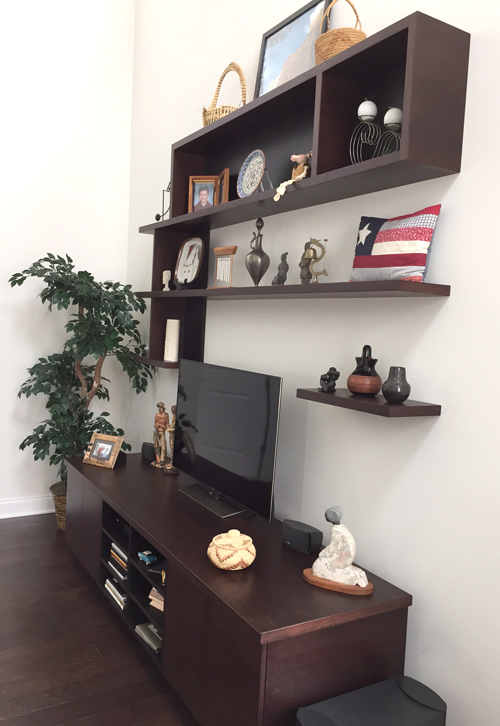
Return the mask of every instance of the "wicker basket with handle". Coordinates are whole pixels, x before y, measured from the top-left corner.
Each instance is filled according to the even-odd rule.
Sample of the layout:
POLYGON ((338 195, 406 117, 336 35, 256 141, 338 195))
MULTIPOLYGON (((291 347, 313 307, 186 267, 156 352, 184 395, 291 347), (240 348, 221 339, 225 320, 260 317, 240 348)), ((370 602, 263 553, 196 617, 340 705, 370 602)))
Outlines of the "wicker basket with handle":
POLYGON ((357 12, 351 0, 346 0, 354 11, 356 18, 355 28, 344 28, 329 29, 329 14, 331 9, 338 0, 333 0, 328 7, 323 16, 321 23, 321 29, 326 16, 326 32, 321 32, 315 44, 315 61, 316 65, 334 56, 366 38, 366 34, 361 30, 361 23, 357 12))
POLYGON ((240 80, 242 99, 241 105, 246 105, 246 80, 242 69, 237 63, 231 62, 223 72, 220 78, 212 101, 208 109, 203 109, 202 112, 203 125, 206 126, 235 111, 237 107, 225 105, 217 107, 218 99, 223 80, 230 71, 234 71, 238 73, 240 80))

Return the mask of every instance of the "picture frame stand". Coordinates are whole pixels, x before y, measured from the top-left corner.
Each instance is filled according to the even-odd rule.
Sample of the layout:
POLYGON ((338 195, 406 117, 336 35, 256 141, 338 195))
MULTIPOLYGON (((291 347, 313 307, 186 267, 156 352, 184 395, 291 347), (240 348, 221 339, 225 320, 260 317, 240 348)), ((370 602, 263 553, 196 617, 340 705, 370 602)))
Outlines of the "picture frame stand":
POLYGON ((264 192, 262 191, 266 191, 264 184, 264 178, 266 181, 268 186, 268 190, 274 189, 274 185, 273 184, 269 173, 267 167, 264 170, 264 174, 261 181, 259 185, 259 191, 264 192))
POLYGON ((223 247, 218 247, 214 248, 214 252, 216 260, 214 276, 214 285, 207 289, 226 288, 232 287, 232 275, 234 256, 238 250, 238 246, 227 246, 223 247))

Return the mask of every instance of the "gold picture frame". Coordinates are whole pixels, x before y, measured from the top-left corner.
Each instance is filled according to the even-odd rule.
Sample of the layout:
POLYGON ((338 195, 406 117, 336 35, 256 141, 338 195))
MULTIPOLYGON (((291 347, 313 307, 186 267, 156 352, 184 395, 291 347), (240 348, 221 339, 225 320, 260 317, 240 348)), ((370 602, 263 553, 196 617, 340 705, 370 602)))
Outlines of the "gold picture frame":
POLYGON ((218 203, 219 182, 220 176, 189 176, 189 183, 188 213, 203 211, 217 205, 218 203))
POLYGON ((229 196, 229 168, 225 168, 218 178, 218 204, 224 203, 228 202, 229 196))
POLYGON ((123 442, 123 437, 117 436, 113 436, 94 432, 83 458, 83 463, 91 464, 93 465, 113 469, 115 464, 123 442))

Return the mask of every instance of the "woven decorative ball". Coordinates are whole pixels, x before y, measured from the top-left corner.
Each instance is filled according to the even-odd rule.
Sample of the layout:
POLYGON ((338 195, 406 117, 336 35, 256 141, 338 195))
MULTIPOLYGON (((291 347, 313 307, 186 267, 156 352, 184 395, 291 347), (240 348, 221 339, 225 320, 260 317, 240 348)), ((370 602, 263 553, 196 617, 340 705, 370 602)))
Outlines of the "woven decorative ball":
POLYGON ((208 547, 207 554, 210 560, 217 568, 225 570, 239 570, 247 568, 254 560, 256 556, 256 550, 251 538, 247 535, 241 534, 239 530, 232 529, 227 533, 216 535, 208 547))

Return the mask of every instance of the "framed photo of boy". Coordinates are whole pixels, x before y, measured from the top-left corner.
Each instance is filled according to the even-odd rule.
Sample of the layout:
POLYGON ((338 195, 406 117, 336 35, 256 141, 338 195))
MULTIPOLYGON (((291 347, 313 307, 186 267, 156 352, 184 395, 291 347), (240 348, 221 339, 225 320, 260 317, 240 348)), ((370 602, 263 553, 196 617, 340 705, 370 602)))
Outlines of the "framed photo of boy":
POLYGON ((83 457, 83 462, 107 468, 113 468, 115 464, 123 442, 123 437, 103 434, 95 432, 92 436, 89 446, 83 457))
POLYGON ((188 213, 195 212, 210 208, 218 204, 219 176, 189 176, 189 190, 188 213))

